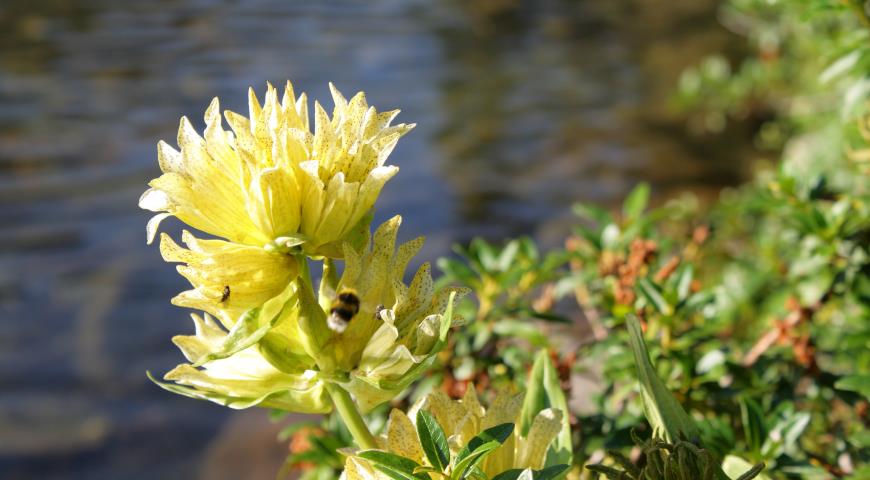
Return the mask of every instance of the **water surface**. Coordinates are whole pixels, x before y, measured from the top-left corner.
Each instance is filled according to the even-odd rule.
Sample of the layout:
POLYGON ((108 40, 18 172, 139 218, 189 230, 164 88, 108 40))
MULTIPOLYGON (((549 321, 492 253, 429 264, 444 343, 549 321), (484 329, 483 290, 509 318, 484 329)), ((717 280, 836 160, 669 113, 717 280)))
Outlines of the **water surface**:
MULTIPOLYGON (((135 207, 147 181, 158 175, 155 146, 158 139, 173 140, 179 116, 188 115, 201 127, 201 115, 211 98, 219 95, 225 108, 246 112, 246 87, 293 80, 297 88, 329 103, 327 81, 332 81, 349 96, 361 88, 379 109, 402 108, 401 121, 418 123, 418 128, 402 140, 390 159, 402 172, 389 183, 378 206, 377 218, 404 215, 403 238, 426 234, 430 239, 418 262, 447 253, 451 243, 480 235, 496 238, 527 232, 553 244, 569 227, 571 202, 583 199, 611 205, 639 180, 650 181, 660 198, 682 190, 709 192, 742 179, 742 165, 722 152, 735 138, 690 137, 679 119, 668 112, 667 100, 681 68, 732 40, 716 26, 712 2, 638 0, 613 2, 544 0, 310 2, 185 0, 144 2, 41 0, 5 0, 0 6, 0 478, 9 479, 270 478, 245 468, 274 473, 281 451, 259 412, 242 414, 169 394, 146 382, 144 371, 164 372, 182 359, 169 337, 192 331, 185 312, 167 303, 186 283, 143 240, 148 214, 135 207)), ((178 222, 165 222, 170 232, 179 231, 178 222)))

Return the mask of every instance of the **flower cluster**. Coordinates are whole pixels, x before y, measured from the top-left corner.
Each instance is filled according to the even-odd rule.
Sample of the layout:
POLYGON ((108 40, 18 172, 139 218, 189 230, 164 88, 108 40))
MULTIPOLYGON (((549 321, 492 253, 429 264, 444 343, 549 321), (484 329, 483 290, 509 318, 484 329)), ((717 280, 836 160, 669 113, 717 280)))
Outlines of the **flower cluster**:
MULTIPOLYGON (((398 409, 392 410, 386 433, 379 441, 380 450, 415 463, 418 470, 434 469, 447 475, 462 475, 459 469, 472 467, 490 478, 496 478, 506 472, 527 470, 538 471, 545 467, 548 451, 562 428, 562 411, 550 407, 536 413, 527 432, 522 435, 515 426, 520 424, 524 401, 524 394, 502 394, 497 396, 488 410, 480 402, 472 385, 460 400, 452 400, 444 392, 434 391, 409 409, 410 417, 398 409), (480 459, 472 465, 461 461, 474 455, 477 439, 485 438, 492 441, 486 432, 491 432, 498 445, 479 453, 480 459), (439 432, 433 436, 446 438, 445 450, 441 455, 442 461, 430 451, 437 448, 437 441, 430 447, 430 429, 439 432)), ((384 473, 391 468, 388 462, 382 462, 383 457, 369 451, 348 456, 342 478, 346 480, 384 480, 392 478, 384 473)), ((560 465, 559 472, 568 466, 560 465)))
POLYGON ((195 288, 174 298, 174 304, 206 311, 216 315, 226 327, 233 323, 240 313, 258 306, 282 291, 298 272, 298 261, 285 253, 296 247, 310 256, 342 257, 344 242, 351 242, 369 228, 369 214, 385 182, 397 173, 399 167, 384 165, 399 139, 415 125, 390 125, 399 110, 380 112, 368 105, 362 91, 348 101, 331 85, 335 108, 331 118, 317 101, 314 105, 314 133, 309 128, 307 95, 296 96, 289 81, 279 103, 277 90, 269 85, 263 106, 249 90, 249 118, 228 110, 224 116, 232 131, 223 130, 218 99, 214 99, 206 111, 204 136, 200 136, 186 117, 181 120, 178 135, 179 151, 162 141, 158 145, 158 161, 163 174, 152 181, 140 200, 140 207, 157 213, 147 225, 148 242, 152 241, 162 220, 172 215, 192 227, 222 240, 200 240, 187 233, 181 238, 190 250, 184 250, 163 234, 160 247, 166 261, 183 263, 179 270, 195 288))
POLYGON ((181 263, 178 270, 193 286, 173 299, 174 304, 206 312, 193 315, 196 333, 172 339, 189 361, 168 372, 159 384, 170 391, 236 408, 260 406, 300 412, 328 412, 351 395, 364 411, 394 397, 424 371, 444 345, 452 320, 451 307, 456 288, 436 292, 428 263, 421 266, 408 286, 403 281, 407 265, 423 244, 422 237, 395 247, 401 217, 393 217, 370 234, 371 211, 384 184, 399 170, 384 164, 399 139, 414 125, 390 125, 399 111, 377 112, 360 92, 348 101, 331 85, 335 106, 332 117, 315 101, 313 132, 310 127, 306 94, 296 96, 289 82, 279 103, 277 90, 270 85, 262 106, 251 90, 248 117, 228 111, 223 114, 232 131, 223 130, 217 98, 206 110, 204 136, 198 135, 187 118, 182 118, 178 139, 179 151, 160 141, 157 154, 163 175, 152 181, 140 200, 140 207, 157 213, 146 226, 148 243, 154 239, 160 222, 170 215, 215 239, 202 239, 185 230, 181 237, 184 247, 162 233, 160 251, 165 261, 181 263), (311 262, 322 262, 321 282, 316 289, 309 272, 311 262))

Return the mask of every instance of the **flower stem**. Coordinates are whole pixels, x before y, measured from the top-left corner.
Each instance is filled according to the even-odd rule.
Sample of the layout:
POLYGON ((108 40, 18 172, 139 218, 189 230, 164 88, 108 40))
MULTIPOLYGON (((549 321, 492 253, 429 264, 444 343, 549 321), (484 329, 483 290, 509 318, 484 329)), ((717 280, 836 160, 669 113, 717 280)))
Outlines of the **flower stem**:
POLYGON ((356 405, 348 392, 338 385, 333 384, 329 384, 327 388, 337 411, 346 425, 359 447, 366 450, 378 448, 377 442, 369 430, 356 405))
POLYGON ((296 256, 297 261, 299 264, 299 277, 298 277, 301 281, 303 286, 313 293, 314 292, 313 283, 311 278, 310 269, 307 258, 302 254, 296 256))

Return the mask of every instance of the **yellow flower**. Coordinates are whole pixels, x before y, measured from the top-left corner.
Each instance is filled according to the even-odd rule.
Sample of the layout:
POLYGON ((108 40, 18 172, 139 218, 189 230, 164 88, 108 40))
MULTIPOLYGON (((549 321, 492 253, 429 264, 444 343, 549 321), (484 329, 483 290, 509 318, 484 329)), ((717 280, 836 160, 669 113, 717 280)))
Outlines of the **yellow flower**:
POLYGON ((154 382, 168 390, 194 398, 209 400, 233 408, 241 409, 256 405, 264 407, 307 413, 328 413, 332 405, 323 384, 314 370, 304 370, 294 373, 283 372, 269 363, 256 346, 248 346, 228 357, 208 358, 225 347, 229 335, 206 315, 200 317, 194 314, 193 319, 196 326, 196 334, 192 336, 176 336, 173 340, 190 362, 202 362, 202 369, 190 364, 181 364, 166 374, 164 378, 175 383, 154 382))
MULTIPOLYGON (((259 405, 303 412, 318 412, 331 410, 326 386, 331 382, 353 394, 362 409, 367 410, 392 398, 418 377, 445 345, 452 318, 449 300, 459 289, 446 289, 436 295, 428 265, 421 266, 409 287, 402 280, 408 262, 422 245, 422 237, 394 248, 401 218, 397 216, 381 225, 364 248, 357 250, 345 243, 345 267, 341 278, 335 278, 331 261, 326 263, 320 303, 315 298, 306 274, 298 277, 264 303, 250 310, 225 330, 213 323, 207 314, 203 319, 195 316, 196 334, 173 339, 191 363, 179 365, 164 378, 175 383, 158 383, 168 390, 238 408, 259 405), (329 318, 337 293, 348 290, 358 297, 359 309, 341 332, 330 326, 329 318)), ((223 277, 246 287, 252 296, 260 283, 258 278, 245 279, 253 272, 268 272, 269 265, 232 264, 232 253, 220 250, 221 241, 188 239, 189 251, 167 241, 164 246, 166 258, 185 262, 194 267, 206 262, 215 262, 224 268, 223 277)), ((198 277, 204 269, 180 267, 181 272, 196 285, 211 280, 198 277)), ((196 296, 196 292, 182 299, 189 305, 210 302, 196 296)))
MULTIPOLYGON (((214 99, 206 111, 204 136, 200 136, 186 118, 182 118, 178 136, 179 151, 161 141, 158 145, 158 161, 163 174, 149 184, 139 203, 140 207, 158 213, 147 223, 147 240, 151 243, 162 220, 171 215, 203 232, 222 238, 205 244, 187 233, 185 241, 194 253, 190 255, 178 253, 183 249, 173 244, 164 248, 173 260, 187 263, 185 277, 196 278, 194 291, 183 294, 182 303, 210 304, 208 310, 216 313, 226 325, 238 311, 261 304, 296 275, 296 263, 287 259, 287 253, 298 245, 308 255, 341 257, 343 243, 368 230, 369 214, 385 182, 398 172, 398 167, 383 165, 398 141, 413 125, 390 125, 398 110, 378 113, 361 92, 348 101, 330 84, 335 107, 331 119, 317 101, 314 105, 314 133, 309 130, 307 95, 296 96, 289 81, 279 103, 277 90, 269 84, 263 106, 250 89, 248 117, 227 110, 225 117, 232 131, 223 130, 218 99, 214 99), (232 254, 239 257, 230 263, 265 265, 271 260, 277 264, 259 271, 262 282, 256 291, 245 291, 246 286, 219 283, 230 273, 210 271, 225 263, 207 260, 217 255, 226 261, 232 254), (236 308, 225 308, 220 300, 227 286, 231 294, 246 299, 233 301, 236 308), (204 251, 197 251, 191 243, 203 244, 204 251), (282 275, 269 275, 277 269, 284 269, 282 275), (192 263, 182 259, 189 256, 195 259, 192 263)), ((247 273, 258 274, 251 266, 247 273)))
MULTIPOLYGON (((410 459, 420 465, 430 466, 412 420, 420 409, 430 412, 445 433, 450 451, 453 458, 477 435, 487 429, 507 423, 519 425, 524 395, 504 394, 497 396, 489 409, 484 408, 479 401, 473 387, 466 390, 465 396, 460 400, 453 400, 441 391, 432 392, 409 410, 411 417, 396 409, 392 410, 385 435, 379 441, 382 450, 410 459)), ((562 412, 549 408, 538 412, 525 436, 520 436, 516 427, 501 446, 487 456, 479 466, 482 472, 489 478, 512 469, 526 469, 539 470, 544 467, 549 446, 559 433, 562 426, 562 412)), ((351 454, 346 461, 343 477, 347 480, 384 480, 391 478, 376 470, 367 460, 351 454)))
POLYGON ((344 270, 340 279, 331 279, 330 267, 324 273, 317 306, 305 306, 306 299, 301 298, 300 317, 296 321, 311 340, 309 351, 321 370, 335 375, 335 381, 352 394, 364 411, 392 398, 419 376, 419 372, 430 364, 434 356, 443 347, 453 316, 445 314, 452 294, 465 295, 466 289, 447 288, 436 294, 428 262, 419 268, 408 287, 403 282, 404 272, 410 260, 423 244, 423 237, 419 237, 396 248, 395 244, 401 217, 396 216, 380 226, 363 249, 356 250, 348 244, 344 245, 344 270), (339 329, 329 325, 333 302, 341 292, 352 292, 358 299, 359 308, 344 328, 339 329))
POLYGON ((298 273, 297 262, 293 256, 268 252, 262 248, 218 240, 199 240, 185 230, 181 239, 189 248, 183 248, 177 244, 165 233, 161 235, 160 252, 166 261, 185 263, 177 270, 195 287, 172 298, 172 304, 204 311, 218 317, 226 328, 231 328, 241 314, 250 309, 258 307, 284 290, 298 273))

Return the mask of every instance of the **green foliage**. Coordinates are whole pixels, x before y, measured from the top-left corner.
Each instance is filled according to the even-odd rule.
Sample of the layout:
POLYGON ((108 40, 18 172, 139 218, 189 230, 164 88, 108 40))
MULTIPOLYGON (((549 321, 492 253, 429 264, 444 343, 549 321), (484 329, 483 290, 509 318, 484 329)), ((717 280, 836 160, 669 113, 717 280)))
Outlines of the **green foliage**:
MULTIPOLYGON (((431 414, 421 410, 417 416, 417 431, 429 465, 422 465, 412 460, 393 453, 377 450, 360 451, 357 456, 368 461, 379 471, 395 480, 421 480, 439 478, 454 480, 487 478, 477 466, 510 438, 514 431, 515 425, 511 423, 500 424, 484 430, 469 440, 455 455, 451 455, 442 427, 431 414)), ((518 479, 522 478, 546 480, 556 478, 567 470, 568 465, 561 464, 534 471, 530 469, 512 469, 496 475, 495 479, 518 479)))
POLYGON ((431 478, 426 472, 422 471, 423 467, 412 460, 393 453, 376 450, 369 450, 358 453, 358 456, 368 461, 379 471, 387 475, 389 478, 397 480, 428 480, 431 478))
POLYGON ((437 264, 444 274, 438 282, 443 285, 457 285, 469 288, 473 293, 473 297, 460 302, 457 307, 460 316, 473 320, 451 338, 453 355, 445 366, 446 382, 481 383, 507 389, 524 382, 526 370, 533 360, 531 353, 550 345, 547 334, 535 326, 534 322, 568 323, 568 319, 555 313, 550 309, 538 307, 534 301, 544 288, 564 276, 564 265, 568 257, 566 252, 557 250, 542 254, 532 238, 512 239, 503 245, 495 245, 480 239, 473 240, 467 248, 455 246, 456 258, 441 258, 437 264))
POLYGON ((549 480, 558 478, 566 471, 567 465, 555 465, 538 470, 532 470, 528 469, 524 470, 516 469, 512 469, 495 476, 492 480, 549 480))
MULTIPOLYGON (((610 480, 716 480, 727 477, 720 471, 718 460, 709 452, 689 441, 679 440, 672 442, 652 439, 644 442, 635 436, 636 441, 642 452, 642 461, 636 464, 619 452, 610 452, 611 457, 618 467, 599 464, 586 466, 589 470, 610 480)), ((748 480, 758 477, 765 466, 760 463, 734 478, 738 480, 748 480)))
MULTIPOLYGON (((299 480, 331 480, 337 477, 343 468, 343 459, 339 450, 350 447, 353 443, 352 436, 337 416, 331 416, 317 422, 296 422, 281 430, 278 436, 279 441, 289 441, 291 453, 287 458, 276 476, 277 479, 283 479, 295 470, 304 470, 299 480)), ((276 412, 275 419, 279 420, 284 415, 276 412)))
MULTIPOLYGON (((439 282, 467 286, 474 293, 456 306, 466 320, 417 392, 440 387, 456 398, 471 385, 527 393, 517 432, 526 433, 535 414, 548 406, 569 412, 578 396, 588 405, 563 417, 563 427, 548 453, 547 468, 537 472, 510 470, 496 479, 562 478, 561 463, 573 463, 572 479, 599 474, 611 479, 828 478, 866 478, 870 461, 870 111, 870 20, 863 1, 851 0, 726 0, 721 9, 723 23, 747 40, 739 55, 715 55, 683 73, 674 100, 697 135, 710 135, 734 121, 754 128, 758 153, 751 182, 723 192, 717 202, 702 206, 691 196, 651 203, 652 189, 639 184, 614 211, 586 203, 573 206, 579 220, 564 248, 542 252, 529 237, 496 244, 478 239, 437 264, 445 274, 439 282), (590 334, 579 342, 561 342, 552 332, 569 321, 590 334), (593 378, 597 392, 570 392, 571 380, 579 376, 593 378), (652 438, 642 439, 633 431, 645 421, 652 427, 652 438), (583 465, 606 457, 610 460, 583 471, 583 465)), ((416 427, 429 464, 452 475, 458 462, 434 417, 417 417, 416 427)), ((483 457, 500 444, 495 434, 465 448, 461 475, 476 479, 474 452, 483 457)), ((388 467, 411 479, 428 472, 393 462, 388 467)))

